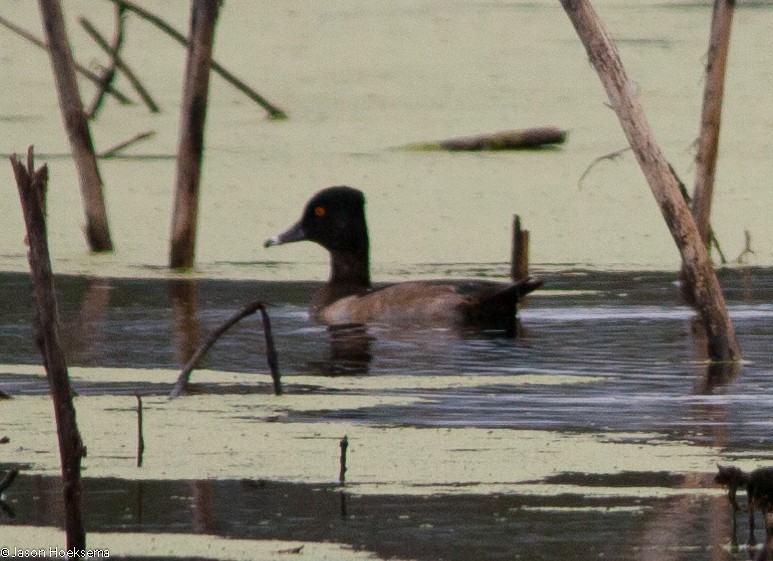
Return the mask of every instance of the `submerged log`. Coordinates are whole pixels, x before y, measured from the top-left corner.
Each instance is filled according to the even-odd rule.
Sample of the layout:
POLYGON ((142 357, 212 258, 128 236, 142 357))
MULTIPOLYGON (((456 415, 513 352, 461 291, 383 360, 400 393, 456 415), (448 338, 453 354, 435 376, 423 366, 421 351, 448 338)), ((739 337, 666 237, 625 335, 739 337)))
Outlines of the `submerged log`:
POLYGON ((615 46, 588 0, 561 0, 561 3, 584 45, 590 60, 596 70, 607 93, 611 105, 620 120, 623 130, 645 176, 682 257, 684 268, 694 280, 693 292, 695 307, 706 329, 709 357, 713 360, 740 360, 741 353, 720 285, 710 260, 706 245, 701 238, 692 215, 680 191, 678 182, 658 144, 637 97, 635 86, 629 81, 615 46))
POLYGON ((44 200, 48 176, 47 166, 34 170, 33 149, 29 147, 26 169, 14 154, 11 159, 21 201, 29 245, 29 261, 35 301, 34 318, 34 337, 44 365, 54 407, 62 472, 67 549, 84 550, 86 537, 82 511, 81 460, 85 455, 85 449, 77 426, 75 409, 72 401, 73 391, 70 385, 67 366, 60 338, 60 328, 57 303, 48 247, 44 200))
POLYGON ((409 150, 422 151, 442 150, 449 151, 489 151, 535 149, 562 143, 566 140, 566 131, 555 127, 538 127, 525 129, 500 131, 494 133, 460 137, 431 142, 410 144, 404 147, 409 150))

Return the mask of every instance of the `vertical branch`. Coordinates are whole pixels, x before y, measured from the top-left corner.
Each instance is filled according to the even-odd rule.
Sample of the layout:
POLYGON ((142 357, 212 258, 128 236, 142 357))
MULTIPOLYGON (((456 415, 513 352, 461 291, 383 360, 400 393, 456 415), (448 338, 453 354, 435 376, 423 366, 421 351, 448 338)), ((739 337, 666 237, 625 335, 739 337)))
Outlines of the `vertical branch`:
POLYGON ((685 270, 694 280, 693 293, 695 306, 707 331, 709 357, 714 360, 739 360, 741 354, 718 280, 711 264, 706 246, 702 241, 690 211, 679 189, 678 182, 657 143, 652 130, 622 65, 618 52, 588 0, 560 0, 563 6, 584 45, 590 60, 598 74, 630 144, 680 252, 685 270))
POLYGON ((521 223, 519 215, 513 215, 512 245, 511 268, 510 276, 513 281, 523 281, 529 279, 529 231, 521 228, 521 223))
POLYGON ((698 152, 696 158, 697 165, 692 207, 692 212, 704 244, 708 245, 710 240, 710 216, 717 160, 726 67, 729 50, 730 36, 735 0, 715 0, 712 19, 701 120, 698 152))
POLYGON ((170 258, 170 268, 191 268, 194 263, 196 230, 197 226, 199 185, 204 144, 204 129, 206 116, 210 70, 215 26, 219 8, 219 0, 194 0, 191 16, 191 42, 189 47, 181 112, 180 135, 177 159, 177 175, 172 223, 170 258))
POLYGON ((59 0, 38 0, 45 30, 64 123, 79 176, 82 197, 86 215, 86 236, 91 251, 111 251, 113 247, 109 231, 102 182, 99 172, 90 131, 79 92, 75 73, 73 56, 67 38, 62 11, 59 0))
POLYGON ((85 549, 85 531, 82 512, 80 467, 85 451, 77 425, 66 361, 60 341, 60 331, 57 304, 49 255, 43 199, 48 177, 47 166, 34 171, 33 152, 30 146, 27 169, 14 154, 11 159, 23 210, 29 245, 29 260, 35 301, 34 322, 34 337, 44 365, 54 406, 54 414, 57 428, 63 484, 67 549, 85 549))

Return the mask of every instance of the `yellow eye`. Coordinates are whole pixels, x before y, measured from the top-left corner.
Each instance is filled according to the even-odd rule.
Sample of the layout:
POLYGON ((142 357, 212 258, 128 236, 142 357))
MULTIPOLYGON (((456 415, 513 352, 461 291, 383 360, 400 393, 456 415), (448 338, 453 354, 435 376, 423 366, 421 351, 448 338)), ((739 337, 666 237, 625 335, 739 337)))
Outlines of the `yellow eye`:
POLYGON ((321 206, 319 206, 314 209, 314 213, 317 217, 321 217, 325 216, 326 212, 325 208, 321 206))

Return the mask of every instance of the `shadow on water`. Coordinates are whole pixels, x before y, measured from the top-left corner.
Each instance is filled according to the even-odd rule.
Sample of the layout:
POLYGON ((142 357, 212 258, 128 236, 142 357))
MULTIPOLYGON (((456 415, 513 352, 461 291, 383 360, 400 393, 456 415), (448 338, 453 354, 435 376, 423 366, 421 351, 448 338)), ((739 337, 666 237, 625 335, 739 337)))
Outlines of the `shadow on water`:
MULTIPOLYGON (((349 375, 354 381, 403 378, 409 382, 381 388, 346 386, 351 394, 408 395, 422 399, 361 409, 291 411, 283 422, 352 420, 378 426, 514 428, 576 433, 655 433, 662 439, 718 448, 727 457, 767 451, 773 415, 770 344, 773 331, 773 270, 722 270, 722 280, 746 361, 740 365, 706 365, 692 311, 679 299, 675 274, 648 272, 605 273, 576 271, 553 274, 546 289, 530 297, 521 310, 522 336, 516 339, 433 330, 405 331, 353 328, 330 330, 309 324, 305 309, 316 284, 202 280, 152 280, 63 277, 56 279, 64 338, 71 366, 177 369, 205 336, 246 302, 259 298, 274 305, 270 309, 281 369, 289 392, 342 392, 309 381, 308 376, 349 375), (492 383, 441 387, 418 383, 424 378, 447 375, 489 377, 492 383), (503 376, 532 381, 521 384, 503 383, 503 376), (594 383, 550 383, 578 378, 594 383), (293 376, 305 376, 303 385, 293 385, 293 376)), ((341 494, 339 487, 267 482, 86 479, 88 529, 94 531, 194 532, 234 537, 339 541, 383 555, 424 559, 600 558, 671 559, 744 558, 727 550, 732 533, 728 503, 719 493, 695 494, 696 489, 712 488, 712 474, 646 472, 634 474, 560 474, 541 483, 575 489, 543 496, 514 488, 512 493, 408 496, 341 494), (635 493, 640 488, 669 490, 664 496, 635 493), (597 486, 607 489, 600 496, 586 491, 597 486), (607 490, 629 489, 619 495, 607 490)), ((38 364, 30 327, 31 297, 27 275, 0 273, 0 357, 0 390, 15 396, 47 393, 43 378, 14 373, 14 364, 38 364)), ((56 479, 21 474, 0 516, 0 524, 56 525, 62 514, 56 479)), ((212 348, 203 367, 256 374, 256 380, 267 381, 260 322, 244 320, 212 348)), ((96 379, 77 381, 79 394, 166 394, 173 383, 141 385, 96 379)), ((202 391, 249 392, 250 386, 206 387, 202 391)))
MULTIPOLYGON (((468 560, 473 559, 582 559, 615 558, 658 559, 705 559, 707 552, 716 547, 715 532, 731 537, 723 497, 676 496, 662 499, 598 498, 567 494, 548 498, 525 495, 442 495, 430 496, 350 495, 335 486, 316 486, 256 480, 228 481, 127 481, 112 479, 85 479, 84 486, 86 525, 91 532, 157 532, 213 534, 235 538, 338 542, 376 553, 383 558, 468 560), (682 533, 688 531, 694 541, 685 545, 682 533), (684 555, 692 548, 700 555, 684 555)), ((15 518, 9 524, 44 526, 58 525, 62 509, 58 479, 39 476, 21 476, 15 489, 15 518)), ((623 488, 679 484, 678 478, 666 474, 638 475, 622 474, 596 484, 623 488)), ((594 484, 581 474, 565 476, 560 482, 594 484)))

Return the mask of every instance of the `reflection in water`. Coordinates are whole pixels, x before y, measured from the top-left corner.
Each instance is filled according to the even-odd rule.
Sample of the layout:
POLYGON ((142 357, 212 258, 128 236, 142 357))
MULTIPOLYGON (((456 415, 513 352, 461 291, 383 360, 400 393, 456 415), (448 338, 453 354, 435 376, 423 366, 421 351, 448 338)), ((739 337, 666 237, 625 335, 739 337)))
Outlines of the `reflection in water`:
POLYGON ((329 336, 330 350, 328 363, 320 366, 324 374, 335 375, 349 375, 367 374, 369 365, 373 358, 371 348, 374 337, 369 333, 367 325, 350 324, 352 325, 328 326, 327 331, 329 336))
POLYGON ((177 354, 177 360, 180 365, 185 365, 196 351, 203 336, 204 329, 197 317, 197 282, 187 279, 176 279, 169 282, 169 293, 172 306, 174 325, 174 341, 177 354))

